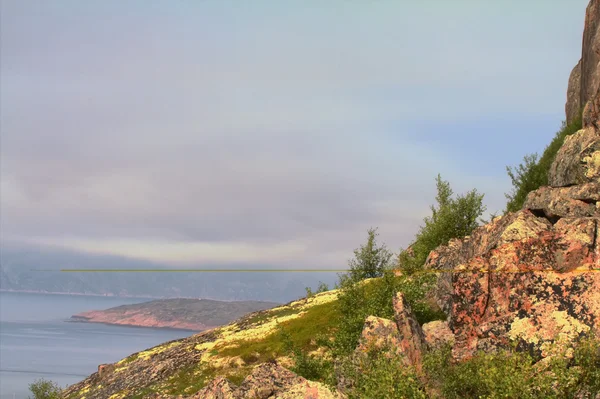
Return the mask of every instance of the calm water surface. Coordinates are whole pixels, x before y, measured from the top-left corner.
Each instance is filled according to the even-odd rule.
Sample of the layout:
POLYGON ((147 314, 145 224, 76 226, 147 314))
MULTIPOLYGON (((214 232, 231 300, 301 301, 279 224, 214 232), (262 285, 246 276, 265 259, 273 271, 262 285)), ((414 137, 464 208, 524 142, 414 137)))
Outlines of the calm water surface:
POLYGON ((23 399, 29 397, 28 384, 39 378, 53 380, 63 387, 79 381, 96 371, 99 364, 116 362, 132 353, 152 347, 163 342, 188 336, 193 333, 179 330, 138 328, 93 324, 64 322, 72 315, 87 310, 103 309, 124 304, 142 302, 148 299, 139 299, 54 295, 11 293, 0 292, 0 399, 23 399))

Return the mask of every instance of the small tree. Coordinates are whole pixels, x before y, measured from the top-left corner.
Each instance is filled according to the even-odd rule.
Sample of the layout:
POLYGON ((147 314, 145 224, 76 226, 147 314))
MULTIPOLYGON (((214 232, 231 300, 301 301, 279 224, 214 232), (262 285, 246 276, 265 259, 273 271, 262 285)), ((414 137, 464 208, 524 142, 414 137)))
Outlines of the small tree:
POLYGON ((431 205, 432 214, 424 219, 424 224, 420 229, 415 238, 410 251, 406 250, 400 252, 398 259, 399 266, 405 273, 410 274, 422 268, 429 253, 439 246, 447 244, 450 239, 463 237, 470 234, 478 225, 478 220, 486 208, 483 204, 483 194, 479 194, 475 189, 454 198, 449 182, 444 181, 439 174, 436 179, 437 194, 436 199, 437 205, 431 205))
POLYGON ((358 281, 369 278, 381 277, 385 269, 389 267, 393 254, 388 250, 384 244, 378 245, 376 241, 377 233, 376 229, 372 228, 368 230, 368 238, 366 244, 362 246, 354 251, 354 259, 349 261, 350 271, 349 276, 352 281, 358 281))
POLYGON ((33 398, 30 397, 30 399, 59 399, 61 394, 61 390, 59 386, 55 382, 43 379, 38 379, 29 385, 29 389, 33 395, 33 398))

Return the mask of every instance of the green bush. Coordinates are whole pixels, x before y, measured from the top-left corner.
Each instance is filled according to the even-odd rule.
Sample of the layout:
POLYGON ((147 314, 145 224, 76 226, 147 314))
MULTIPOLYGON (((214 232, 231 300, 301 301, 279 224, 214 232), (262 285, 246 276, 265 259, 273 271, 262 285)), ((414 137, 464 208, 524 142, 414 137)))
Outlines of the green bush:
POLYGON ((580 116, 567 125, 564 121, 561 128, 556 134, 552 141, 545 149, 541 157, 536 154, 529 154, 524 157, 523 162, 514 168, 507 166, 507 172, 511 180, 513 188, 510 193, 505 194, 508 201, 506 208, 506 212, 514 212, 521 209, 529 192, 533 191, 543 186, 548 185, 548 173, 558 151, 564 142, 566 137, 575 133, 582 128, 581 116, 580 116))
POLYGON ((477 225, 477 221, 485 209, 482 203, 483 197, 474 190, 455 198, 449 184, 438 175, 436 180, 437 186, 437 206, 431 206, 432 216, 424 218, 424 225, 418 233, 410 251, 402 251, 398 259, 403 275, 396 278, 389 261, 392 255, 384 246, 378 246, 375 241, 376 234, 374 229, 369 230, 367 243, 355 252, 355 258, 350 261, 351 268, 350 273, 340 276, 338 303, 340 315, 340 324, 335 335, 334 352, 338 356, 347 354, 354 350, 360 336, 366 317, 370 315, 385 318, 393 318, 393 297, 398 292, 403 292, 418 320, 421 323, 443 318, 443 314, 430 307, 425 300, 425 295, 432 289, 436 277, 432 275, 413 273, 422 269, 426 258, 431 250, 453 238, 462 237, 470 233, 477 225), (367 277, 381 277, 364 283, 359 282, 367 277))
POLYGON ((378 235, 376 229, 369 229, 368 234, 367 243, 354 251, 354 258, 349 261, 350 271, 348 275, 351 280, 356 282, 364 279, 371 278, 381 277, 385 269, 390 265, 390 261, 393 255, 386 247, 385 244, 378 245, 376 238, 378 235))
POLYGON ((33 395, 33 398, 30 397, 30 399, 59 399, 61 396, 61 388, 55 382, 42 379, 38 379, 29 385, 29 389, 33 395))
POLYGON ((290 354, 294 364, 291 370, 297 374, 309 380, 318 381, 323 382, 332 387, 335 386, 335 380, 333 366, 333 362, 309 354, 295 345, 289 333, 282 328, 279 328, 279 332, 281 340, 283 343, 285 351, 290 354))
POLYGON ((486 209, 483 203, 484 195, 479 193, 474 189, 463 195, 452 198, 453 194, 449 182, 444 181, 439 174, 436 179, 437 193, 436 200, 437 206, 431 205, 432 216, 424 218, 424 224, 420 229, 411 245, 409 250, 403 250, 398 257, 398 267, 406 274, 412 274, 421 270, 430 252, 439 246, 447 244, 450 239, 463 237, 470 234, 478 225, 479 219, 486 209))
POLYGON ((380 349, 370 351, 363 355, 350 358, 345 358, 340 367, 347 385, 347 399, 427 399, 425 388, 412 368, 407 367, 399 356, 391 354, 390 350, 380 349))
POLYGON ((495 353, 479 353, 467 360, 459 363, 452 362, 449 347, 434 351, 425 356, 424 364, 428 380, 429 390, 446 399, 463 398, 522 398, 527 399, 558 398, 596 398, 600 393, 600 342, 592 336, 584 339, 576 346, 573 358, 557 357, 538 363, 527 353, 510 350, 502 350, 495 353))

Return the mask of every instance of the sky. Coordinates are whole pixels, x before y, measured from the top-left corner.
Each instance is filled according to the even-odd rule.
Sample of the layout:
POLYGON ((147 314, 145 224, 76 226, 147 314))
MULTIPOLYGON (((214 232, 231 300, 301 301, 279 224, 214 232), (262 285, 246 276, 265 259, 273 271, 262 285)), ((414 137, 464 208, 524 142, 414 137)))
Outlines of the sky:
POLYGON ((542 151, 562 124, 569 73, 580 57, 585 7, 585 0, 476 1, 330 0, 326 1, 154 0, 140 1, 2 0, 0 12, 0 235, 3 246, 52 247, 95 254, 116 255, 180 266, 248 264, 282 267, 344 267, 371 227, 378 227, 379 239, 394 251, 409 244, 435 198, 435 177, 439 172, 458 194, 474 188, 483 193, 489 212, 502 211, 510 185, 505 166, 518 164, 525 154, 542 151))

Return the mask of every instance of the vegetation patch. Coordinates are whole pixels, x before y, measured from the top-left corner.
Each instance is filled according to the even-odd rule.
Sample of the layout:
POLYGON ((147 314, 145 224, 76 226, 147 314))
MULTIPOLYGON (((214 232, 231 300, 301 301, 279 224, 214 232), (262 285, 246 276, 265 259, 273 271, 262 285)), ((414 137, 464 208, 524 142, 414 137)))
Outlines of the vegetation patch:
POLYGON ((333 330, 336 326, 339 315, 337 311, 337 301, 330 301, 307 308, 299 317, 292 318, 278 323, 271 333, 259 339, 241 339, 229 342, 225 348, 219 350, 219 355, 227 357, 241 357, 247 365, 264 362, 286 354, 284 343, 281 338, 281 331, 285 332, 293 343, 304 351, 311 351, 318 347, 315 337, 322 335, 333 334, 333 330))
POLYGON ((545 149, 541 157, 536 154, 529 154, 524 157, 523 162, 516 167, 507 167, 507 172, 511 180, 513 188, 510 193, 506 194, 507 201, 506 212, 515 212, 521 209, 527 196, 530 192, 548 184, 548 177, 550 168, 559 150, 567 137, 579 131, 582 127, 581 113, 578 118, 574 119, 571 123, 567 124, 564 121, 561 128, 556 134, 552 141, 545 149))

